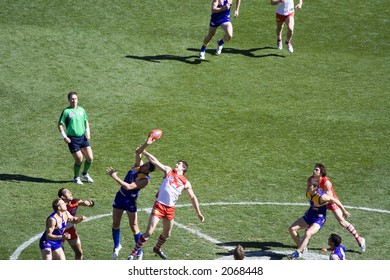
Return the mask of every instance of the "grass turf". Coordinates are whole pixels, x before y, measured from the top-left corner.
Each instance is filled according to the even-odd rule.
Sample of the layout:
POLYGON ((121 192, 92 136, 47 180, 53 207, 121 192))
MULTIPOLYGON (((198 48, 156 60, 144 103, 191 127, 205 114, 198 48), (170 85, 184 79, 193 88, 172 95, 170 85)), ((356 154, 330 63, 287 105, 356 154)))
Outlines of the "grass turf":
MULTIPOLYGON (((389 210, 389 121, 389 36, 386 9, 378 10, 379 0, 362 3, 328 1, 324 3, 304 3, 303 9, 297 12, 293 54, 276 49, 274 9, 267 1, 243 1, 238 19, 233 19, 234 37, 224 48, 221 56, 214 55, 217 38, 221 37, 221 29, 210 44, 204 61, 200 62, 197 57, 201 42, 207 32, 211 1, 199 1, 186 8, 177 1, 112 1, 32 1, 4 1, 0 4, 0 55, 0 91, 2 158, 0 163, 1 227, 0 259, 8 259, 18 246, 44 230, 44 222, 51 209, 50 205, 60 187, 69 187, 77 197, 96 199, 97 205, 92 209, 79 209, 80 214, 89 216, 110 213, 112 201, 118 186, 104 173, 107 166, 114 165, 123 177, 133 162, 133 151, 143 141, 150 130, 160 127, 165 133, 149 150, 165 163, 172 165, 179 159, 186 159, 190 165, 189 177, 201 203, 218 202, 266 202, 305 203, 304 183, 316 161, 325 163, 342 202, 348 206, 389 210), (60 113, 67 105, 66 94, 73 90, 80 93, 80 105, 87 110, 90 118, 95 161, 90 171, 96 183, 79 187, 70 183, 73 162, 55 127, 60 113)), ((206 223, 198 224, 193 209, 178 208, 177 221, 228 244, 243 243, 249 251, 264 250, 293 250, 293 243, 287 233, 288 226, 306 210, 306 206, 203 206, 206 223)), ((367 241, 367 253, 359 254, 354 239, 330 217, 324 229, 314 237, 310 244, 312 250, 325 246, 329 232, 342 234, 351 259, 389 259, 389 247, 386 236, 389 231, 389 214, 352 209, 351 221, 367 241)), ((225 249, 176 227, 165 248, 171 259, 214 259, 226 253, 225 249)), ((112 249, 110 216, 78 226, 87 259, 109 259, 112 249)), ((161 176, 155 172, 150 186, 141 192, 139 208, 151 207, 161 176)), ((37 241, 21 253, 19 259, 41 259, 37 241)), ((125 218, 122 223, 124 244, 130 249, 132 241, 125 218)), ((140 212, 140 230, 146 227, 147 213, 140 212)), ((145 248, 153 245, 160 227, 145 248)), ((146 253, 144 259, 154 259, 154 255, 146 253)), ((190 203, 184 195, 179 203, 190 203)))

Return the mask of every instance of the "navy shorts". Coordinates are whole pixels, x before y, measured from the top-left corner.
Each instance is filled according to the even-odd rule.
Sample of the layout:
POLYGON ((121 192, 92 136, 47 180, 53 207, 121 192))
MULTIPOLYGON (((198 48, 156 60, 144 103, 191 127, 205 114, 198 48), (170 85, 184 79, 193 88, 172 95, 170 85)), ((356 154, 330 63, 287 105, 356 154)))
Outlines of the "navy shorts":
POLYGON ((123 195, 119 190, 116 195, 112 207, 118 209, 122 209, 127 211, 133 213, 137 212, 137 202, 136 198, 131 197, 127 197, 123 195))
POLYGON ((303 217, 303 218, 308 225, 310 226, 315 223, 319 225, 321 230, 326 221, 326 217, 322 215, 315 214, 311 213, 313 212, 307 211, 303 217))
POLYGON ((72 137, 74 136, 68 137, 71 139, 71 143, 68 144, 68 147, 71 153, 74 153, 80 151, 81 148, 84 148, 90 146, 90 144, 88 140, 86 139, 84 135, 80 137, 72 137))

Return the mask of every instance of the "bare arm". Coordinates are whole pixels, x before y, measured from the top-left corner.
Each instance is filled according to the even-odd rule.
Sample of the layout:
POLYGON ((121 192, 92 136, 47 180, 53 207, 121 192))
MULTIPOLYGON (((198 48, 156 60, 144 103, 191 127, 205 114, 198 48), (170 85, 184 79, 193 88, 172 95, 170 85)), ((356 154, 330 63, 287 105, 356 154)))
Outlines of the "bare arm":
POLYGON ((326 193, 328 195, 332 197, 333 196, 332 189, 333 188, 332 184, 330 180, 327 180, 324 185, 324 190, 326 193))
POLYGON ((86 129, 85 132, 85 137, 88 141, 91 137, 90 132, 90 126, 88 120, 85 122, 86 129))
POLYGON ((147 146, 151 145, 155 140, 151 139, 153 138, 148 136, 147 140, 140 146, 138 147, 137 148, 135 152, 135 160, 136 166, 141 166, 143 164, 142 159, 142 154, 144 150, 145 150, 147 146))
POLYGON ((345 218, 346 216, 346 218, 350 217, 350 213, 346 210, 341 202, 337 199, 333 197, 326 194, 324 194, 321 198, 324 202, 333 203, 335 203, 342 211, 345 218))
POLYGON ((117 172, 113 167, 108 167, 107 170, 107 174, 113 178, 119 185, 123 187, 127 190, 130 190, 141 189, 145 187, 146 187, 149 182, 149 180, 145 178, 137 181, 136 182, 128 183, 124 181, 118 177, 117 172))
POLYGON ((239 12, 241 0, 236 0, 236 9, 235 7, 234 17, 238 17, 239 16, 239 12))
POLYGON ((71 141, 66 134, 64 126, 60 123, 59 125, 58 123, 58 129, 60 133, 62 138, 63 138, 66 143, 70 143, 71 141))
POLYGON ((53 232, 55 230, 56 222, 54 218, 51 217, 47 219, 46 224, 46 238, 49 240, 59 240, 63 239, 62 236, 54 235, 53 232))
POLYGON ((295 9, 300 10, 302 8, 303 2, 302 0, 299 0, 297 6, 296 4, 295 9))
POLYGON ((228 4, 224 6, 220 7, 218 7, 219 1, 217 0, 213 0, 212 4, 211 5, 211 12, 213 13, 217 13, 228 10, 231 6, 232 4, 232 0, 229 0, 228 4))
POLYGON ((77 199, 78 201, 78 205, 80 206, 93 207, 95 204, 96 203, 92 200, 87 200, 77 199))
POLYGON ((168 173, 172 170, 169 166, 164 165, 154 156, 145 150, 144 149, 143 155, 145 155, 152 164, 153 164, 166 175, 168 173))
POLYGON ((187 180, 187 185, 189 186, 186 186, 185 190, 188 196, 190 197, 192 205, 196 212, 198 217, 201 222, 204 222, 204 217, 201 212, 200 209, 198 200, 195 194, 192 189, 191 185, 187 180))
POLYGON ((74 224, 77 224, 87 219, 86 218, 85 216, 81 216, 75 217, 76 216, 72 216, 68 218, 68 222, 70 222, 74 224))

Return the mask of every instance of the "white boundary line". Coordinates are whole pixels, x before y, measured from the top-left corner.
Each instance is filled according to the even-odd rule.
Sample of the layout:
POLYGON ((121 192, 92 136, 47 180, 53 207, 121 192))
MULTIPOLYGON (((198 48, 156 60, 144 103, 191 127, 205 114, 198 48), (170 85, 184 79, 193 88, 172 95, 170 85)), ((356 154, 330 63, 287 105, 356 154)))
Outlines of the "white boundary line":
MULTIPOLYGON (((200 206, 210 206, 233 205, 271 205, 294 206, 308 206, 308 203, 291 203, 269 202, 214 202, 212 203, 200 203, 200 206)), ((184 229, 195 235, 196 235, 212 243, 217 244, 222 247, 229 251, 230 250, 234 249, 234 247, 229 246, 224 243, 217 240, 197 230, 192 229, 175 221, 174 224, 180 228, 184 229)), ((10 257, 10 260, 17 260, 24 249, 25 249, 41 237, 42 233, 41 232, 19 246, 10 257)), ((355 209, 364 211, 375 212, 381 213, 390 214, 390 210, 373 209, 371 208, 361 207, 345 206, 345 208, 351 209, 355 209)), ((107 214, 98 215, 87 218, 85 222, 87 222, 113 215, 109 213, 107 214)), ((175 206, 176 208, 185 207, 191 207, 193 204, 180 204, 175 206)), ((144 208, 139 211, 151 212, 151 208, 144 208)))

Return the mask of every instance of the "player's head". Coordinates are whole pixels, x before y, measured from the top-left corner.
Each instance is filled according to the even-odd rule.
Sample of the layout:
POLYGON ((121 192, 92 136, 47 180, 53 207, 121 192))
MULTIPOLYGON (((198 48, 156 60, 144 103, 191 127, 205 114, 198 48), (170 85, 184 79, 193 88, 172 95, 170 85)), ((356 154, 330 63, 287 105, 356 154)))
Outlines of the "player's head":
POLYGON ((146 174, 150 173, 151 172, 155 171, 156 168, 155 165, 150 162, 148 162, 144 163, 144 164, 140 166, 140 172, 146 174))
POLYGON ((239 244, 238 244, 234 250, 233 255, 235 260, 243 260, 245 256, 245 251, 243 247, 239 244))
POLYGON ((334 233, 332 233, 329 238, 328 240, 328 244, 330 245, 333 244, 335 248, 339 246, 341 244, 342 240, 341 236, 338 235, 334 233))
POLYGON ((52 207, 54 211, 60 210, 62 211, 66 211, 66 205, 64 201, 60 198, 55 198, 57 199, 54 199, 52 203, 52 207))
POLYGON ((182 170, 183 174, 185 174, 187 172, 188 168, 189 167, 187 162, 183 160, 179 160, 176 165, 175 169, 178 170, 182 170))
POLYGON ((314 192, 319 188, 319 183, 318 178, 312 177, 308 183, 307 190, 307 191, 314 192))
POLYGON ((73 200, 73 196, 70 190, 65 188, 60 188, 62 189, 59 189, 58 193, 58 197, 63 199, 66 202, 73 200))
POLYGON ((325 177, 327 173, 326 170, 325 166, 321 163, 316 163, 314 167, 314 171, 315 173, 316 169, 319 169, 320 175, 320 176, 325 177))

